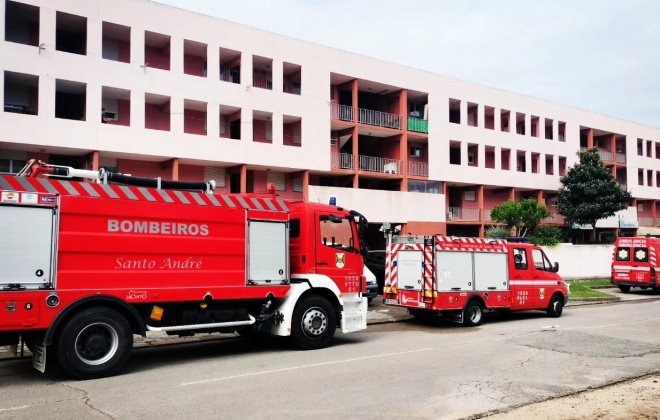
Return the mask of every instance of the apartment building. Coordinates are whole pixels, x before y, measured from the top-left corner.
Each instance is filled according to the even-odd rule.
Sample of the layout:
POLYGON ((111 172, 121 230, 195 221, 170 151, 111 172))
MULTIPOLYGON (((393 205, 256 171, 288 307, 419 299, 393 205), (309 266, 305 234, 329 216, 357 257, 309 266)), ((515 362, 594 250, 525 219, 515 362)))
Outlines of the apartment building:
POLYGON ((595 146, 617 180, 635 196, 627 210, 597 224, 598 231, 660 232, 657 204, 660 199, 660 129, 650 127, 313 44, 145 0, 0 0, 0 58, 0 95, 5 101, 0 116, 0 172, 15 172, 29 159, 91 169, 103 168, 132 175, 187 180, 216 179, 219 192, 261 192, 273 183, 281 198, 327 202, 333 195, 339 204, 361 211, 374 225, 374 242, 379 236, 377 229, 382 222, 401 223, 403 233, 481 235, 490 224, 490 209, 507 200, 531 197, 547 204, 553 213, 546 223, 563 225, 554 205, 560 176, 577 161, 576 151, 595 146))

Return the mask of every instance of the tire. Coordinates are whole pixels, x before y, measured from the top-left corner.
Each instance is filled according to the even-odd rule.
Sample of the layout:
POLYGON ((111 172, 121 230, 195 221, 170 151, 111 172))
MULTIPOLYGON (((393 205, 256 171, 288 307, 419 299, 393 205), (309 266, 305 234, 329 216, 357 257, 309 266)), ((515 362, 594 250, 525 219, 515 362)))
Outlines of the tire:
POLYGON ((483 307, 481 303, 477 300, 473 300, 468 303, 464 309, 463 314, 463 324, 467 326, 478 326, 482 322, 483 316, 483 307))
POLYGON ((371 304, 374 298, 368 298, 368 304, 371 304))
POLYGON ((294 344, 298 347, 305 350, 311 350, 323 348, 327 346, 333 338, 336 330, 336 316, 335 309, 324 297, 313 295, 304 298, 297 304, 293 313, 291 334, 294 344))
POLYGON ((621 292, 625 293, 629 293, 631 288, 631 286, 618 286, 621 292))
POLYGON ((546 310, 548 316, 552 318, 556 318, 560 317, 563 311, 564 304, 563 301, 563 297, 555 294, 552 298, 546 310))
POLYGON ((84 310, 76 314, 65 324, 58 337, 56 345, 57 360, 63 371, 70 374, 78 379, 90 379, 111 376, 117 373, 129 358, 133 345, 132 331, 129 322, 117 311, 111 308, 99 307, 84 310))

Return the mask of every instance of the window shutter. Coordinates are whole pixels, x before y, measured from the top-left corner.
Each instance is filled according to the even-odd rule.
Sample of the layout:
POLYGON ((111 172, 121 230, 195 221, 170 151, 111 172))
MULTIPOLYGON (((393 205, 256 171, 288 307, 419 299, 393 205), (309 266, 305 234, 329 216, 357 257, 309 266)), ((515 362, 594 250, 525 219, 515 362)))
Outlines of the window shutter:
POLYGON ((285 173, 272 171, 267 171, 267 183, 274 185, 276 190, 281 191, 285 191, 285 173))
POLYGON ((217 187, 226 187, 226 171, 224 167, 204 167, 204 181, 214 180, 217 187))
POLYGON ((298 178, 293 178, 293 191, 296 192, 303 192, 303 181, 302 177, 296 177, 298 178))

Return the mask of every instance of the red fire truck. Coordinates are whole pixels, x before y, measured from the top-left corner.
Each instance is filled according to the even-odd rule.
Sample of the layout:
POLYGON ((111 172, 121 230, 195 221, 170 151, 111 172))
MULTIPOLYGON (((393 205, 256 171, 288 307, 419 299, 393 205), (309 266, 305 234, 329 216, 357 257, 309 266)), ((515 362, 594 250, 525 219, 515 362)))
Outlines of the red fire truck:
POLYGON ((567 285, 558 274, 558 263, 552 265, 541 248, 530 244, 477 238, 434 236, 394 236, 389 234, 386 256, 384 295, 385 304, 407 307, 409 312, 416 317, 425 317, 439 314, 448 315, 459 322, 471 326, 480 325, 485 310, 519 311, 524 310, 545 310, 550 317, 559 317, 568 299, 569 291, 567 285))
POLYGON ((623 292, 628 293, 632 287, 638 287, 645 290, 651 288, 655 291, 660 291, 660 285, 657 280, 656 274, 658 257, 658 250, 660 250, 660 239, 652 237, 619 237, 616 241, 612 257, 611 274, 611 282, 623 292))
POLYGON ((134 334, 145 336, 147 331, 159 331, 174 335, 236 331, 245 334, 267 333, 290 337, 302 349, 317 349, 328 345, 338 327, 345 333, 366 329, 367 299, 361 295, 366 288, 363 272, 363 235, 367 220, 358 213, 336 206, 303 202, 284 202, 272 194, 213 195, 214 182, 182 182, 133 177, 114 173, 81 170, 31 161, 17 176, 0 176, 0 339, 0 345, 15 345, 21 335, 33 354, 33 365, 43 373, 47 362, 55 361, 67 372, 80 379, 117 374, 130 355, 134 334), (96 182, 81 182, 78 178, 93 178, 96 182))

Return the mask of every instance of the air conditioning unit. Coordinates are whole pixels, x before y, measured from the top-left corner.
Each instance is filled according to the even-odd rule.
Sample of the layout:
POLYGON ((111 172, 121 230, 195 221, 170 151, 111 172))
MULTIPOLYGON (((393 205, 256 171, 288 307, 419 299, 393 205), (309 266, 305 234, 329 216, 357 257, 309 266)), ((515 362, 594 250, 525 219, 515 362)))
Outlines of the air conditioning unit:
POLYGON ((397 163, 387 163, 389 164, 385 164, 384 167, 383 172, 385 173, 392 174, 396 174, 397 172, 397 163))

